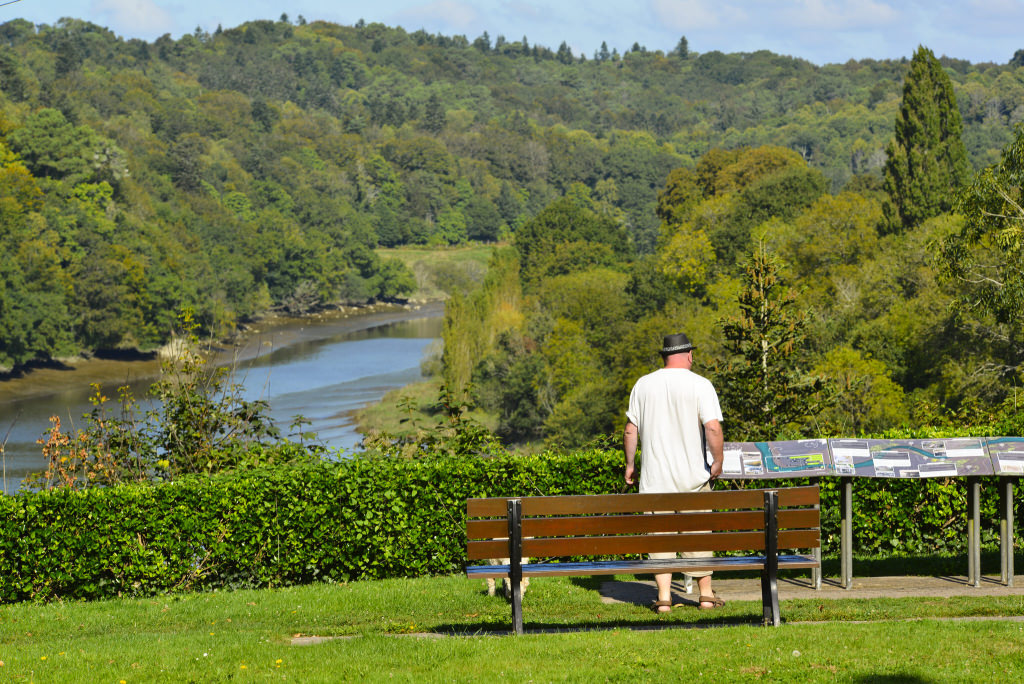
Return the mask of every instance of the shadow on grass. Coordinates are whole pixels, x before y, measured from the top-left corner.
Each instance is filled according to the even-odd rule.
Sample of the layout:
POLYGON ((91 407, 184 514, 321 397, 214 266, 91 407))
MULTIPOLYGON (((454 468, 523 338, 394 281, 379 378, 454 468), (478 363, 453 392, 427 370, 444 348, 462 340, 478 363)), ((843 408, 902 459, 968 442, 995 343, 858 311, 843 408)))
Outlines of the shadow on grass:
MULTIPOLYGON (((967 554, 943 555, 872 557, 860 557, 855 554, 853 560, 853 576, 868 577, 901 576, 932 576, 937 577, 966 575, 968 566, 967 554)), ((1000 555, 997 550, 981 552, 981 566, 983 574, 1000 574, 1000 555)), ((822 569, 825 575, 839 575, 841 571, 839 558, 827 558, 822 560, 822 569)), ((1024 555, 1015 554, 1014 564, 1015 568, 1024 567, 1024 555)))
MULTIPOLYGON (((752 608, 741 613, 699 609, 696 594, 686 595, 682 580, 672 582, 674 611, 656 616, 652 611, 644 617, 600 617, 602 603, 592 607, 598 613, 592 620, 581 614, 581 618, 555 622, 531 620, 529 605, 524 606, 524 630, 528 633, 563 633, 618 630, 700 629, 733 626, 761 626, 762 618, 758 602, 747 602, 752 608)), ((609 576, 582 576, 567 578, 571 585, 615 600, 618 604, 630 604, 645 611, 657 598, 657 590, 652 584, 639 581, 618 581, 607 587, 609 576)), ((442 624, 432 628, 435 632, 464 636, 489 635, 502 635, 512 633, 510 606, 507 621, 497 622, 490 621, 485 624, 442 624)), ((653 576, 636 576, 639 580, 653 576)))
MULTIPOLYGON (((577 622, 547 622, 524 619, 524 632, 528 634, 535 633, 574 633, 623 630, 644 631, 678 629, 705 629, 735 626, 761 626, 760 615, 747 614, 741 615, 710 617, 693 621, 682 621, 677 619, 653 617, 646 620, 620 618, 616 619, 584 620, 577 622)), ((491 623, 478 625, 458 624, 440 624, 432 628, 431 632, 456 636, 497 636, 511 634, 513 630, 510 621, 504 625, 491 623)))

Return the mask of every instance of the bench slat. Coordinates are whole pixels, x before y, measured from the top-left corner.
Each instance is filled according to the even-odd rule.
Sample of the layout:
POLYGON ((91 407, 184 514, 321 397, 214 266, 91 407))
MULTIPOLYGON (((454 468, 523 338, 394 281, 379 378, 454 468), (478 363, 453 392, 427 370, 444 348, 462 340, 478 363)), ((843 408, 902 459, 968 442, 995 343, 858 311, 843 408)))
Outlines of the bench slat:
POLYGON ((802 506, 818 506, 820 503, 820 488, 816 485, 792 487, 778 488, 780 509, 785 507, 802 506))
MULTIPOLYGON (((539 518, 524 519, 522 523, 523 535, 529 537, 635 534, 647 532, 722 531, 751 530, 763 530, 764 516, 762 511, 742 511, 738 512, 695 512, 676 514, 656 514, 539 518)), ((778 512, 778 528, 783 529, 817 527, 821 516, 818 509, 789 509, 778 512)), ((507 538, 507 520, 467 520, 467 540, 507 538)))
POLYGON ((666 534, 658 535, 590 537, 547 539, 523 539, 523 555, 530 557, 543 557, 590 556, 679 551, 717 551, 758 550, 764 546, 764 534, 759 532, 721 532, 710 534, 666 534))
MULTIPOLYGON (((544 515, 575 515, 638 512, 661 510, 685 511, 723 508, 738 509, 742 508, 759 509, 763 506, 763 490, 722 490, 709 492, 687 493, 591 495, 523 497, 523 516, 544 515)), ((507 497, 467 499, 467 513, 470 518, 506 516, 507 497)), ((819 489, 815 486, 779 488, 779 507, 819 504, 819 489)))
MULTIPOLYGON (((762 532, 719 532, 707 534, 677 534, 539 539, 523 539, 523 556, 538 558, 613 555, 707 550, 712 551, 758 551, 764 549, 764 537, 762 532)), ((820 544, 820 532, 816 529, 804 530, 784 530, 779 532, 777 546, 781 549, 800 549, 817 548, 820 544)), ((471 541, 467 543, 467 559, 476 560, 508 557, 508 540, 485 541, 471 541)))
MULTIPOLYGON (((621 560, 566 563, 531 563, 522 565, 523 575, 532 577, 545 576, 571 576, 627 574, 654 574, 671 572, 704 571, 762 570, 764 566, 764 558, 760 556, 726 557, 710 559, 621 560)), ((503 578, 509 575, 509 565, 495 565, 471 566, 466 568, 467 577, 475 578, 503 578)), ((798 569, 818 567, 818 563, 813 557, 801 555, 779 555, 779 565, 780 569, 798 569)))

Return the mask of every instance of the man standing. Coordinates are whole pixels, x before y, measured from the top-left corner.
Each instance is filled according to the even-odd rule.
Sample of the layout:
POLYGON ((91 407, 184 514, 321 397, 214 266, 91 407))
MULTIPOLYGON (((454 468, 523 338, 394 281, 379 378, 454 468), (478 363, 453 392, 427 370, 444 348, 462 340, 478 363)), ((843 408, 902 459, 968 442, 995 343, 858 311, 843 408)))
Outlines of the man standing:
MULTIPOLYGON (((723 446, 722 415, 717 393, 709 380, 691 371, 694 347, 684 333, 665 336, 661 353, 665 367, 638 379, 631 392, 624 435, 625 482, 632 485, 636 474, 635 457, 639 438, 643 462, 639 488, 641 493, 696 492, 711 490, 710 482, 721 474, 724 459, 723 446), (713 462, 708 466, 704 449, 705 437, 713 462)), ((690 574, 698 579, 700 608, 711 609, 725 604, 712 590, 710 572, 690 574)), ((658 591, 657 612, 669 612, 671 608, 671 573, 655 575, 658 591)), ((711 552, 682 552, 683 557, 709 557, 711 552)), ((650 558, 674 558, 676 553, 651 553, 650 558)))

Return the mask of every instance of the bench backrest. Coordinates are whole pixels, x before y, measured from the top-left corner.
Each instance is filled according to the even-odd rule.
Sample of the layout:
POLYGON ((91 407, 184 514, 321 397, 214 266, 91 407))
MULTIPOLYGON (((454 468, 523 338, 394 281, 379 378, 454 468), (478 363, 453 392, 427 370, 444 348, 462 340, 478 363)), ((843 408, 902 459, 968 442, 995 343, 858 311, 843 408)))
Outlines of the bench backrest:
MULTIPOLYGON (((522 497, 522 556, 533 558, 638 554, 673 551, 763 551, 765 547, 765 489, 717 491, 685 494, 641 494, 522 497)), ((820 546, 819 487, 779 487, 777 521, 779 549, 811 549, 820 546)), ((482 498, 467 500, 467 559, 472 560, 509 557, 508 498, 482 498)))

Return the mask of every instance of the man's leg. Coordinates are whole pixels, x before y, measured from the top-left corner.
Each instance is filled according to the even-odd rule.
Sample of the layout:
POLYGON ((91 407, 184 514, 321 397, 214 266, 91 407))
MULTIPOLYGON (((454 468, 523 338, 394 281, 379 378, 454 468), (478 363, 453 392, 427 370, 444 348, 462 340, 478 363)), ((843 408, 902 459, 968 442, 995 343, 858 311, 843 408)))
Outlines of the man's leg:
MULTIPOLYGON (((671 587, 672 573, 662 573, 654 576, 658 593, 658 603, 656 609, 659 613, 671 612, 671 587)), ((672 559, 677 558, 676 552, 654 552, 647 555, 651 559, 672 559)), ((673 513, 673 511, 655 511, 654 514, 664 514, 673 513)), ((668 532, 657 532, 653 534, 671 534, 668 532)))
MULTIPOLYGON (((698 578, 699 596, 704 597, 715 596, 711 584, 711 574, 698 578)), ((711 602, 701 602, 700 605, 703 608, 711 608, 715 607, 715 604, 711 602)))
POLYGON ((671 586, 672 574, 669 573, 655 575, 655 581, 657 586, 659 602, 667 602, 669 605, 660 605, 657 612, 669 612, 671 609, 671 586))

